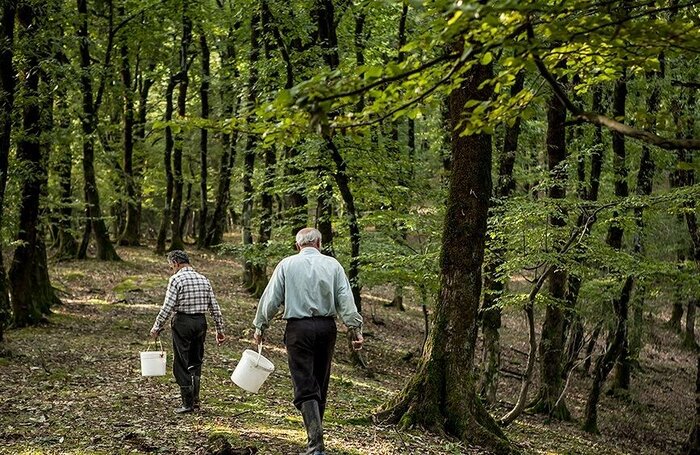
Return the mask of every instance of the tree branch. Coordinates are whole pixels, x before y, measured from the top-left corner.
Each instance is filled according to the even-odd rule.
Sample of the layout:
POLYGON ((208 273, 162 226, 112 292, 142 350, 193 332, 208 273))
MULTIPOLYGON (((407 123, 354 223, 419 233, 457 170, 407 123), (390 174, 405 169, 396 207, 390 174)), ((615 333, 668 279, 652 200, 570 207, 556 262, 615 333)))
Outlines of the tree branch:
MULTIPOLYGON (((675 139, 665 138, 648 131, 635 128, 598 113, 592 112, 586 112, 572 102, 563 89, 554 77, 549 71, 539 55, 533 52, 532 55, 534 62, 543 78, 549 83, 554 93, 571 113, 575 121, 584 122, 604 127, 610 130, 626 136, 631 137, 667 150, 676 150, 680 149, 695 150, 700 149, 700 139, 691 138, 687 139, 675 139)), ((528 23, 527 30, 528 37, 530 40, 534 38, 534 31, 531 23, 528 23)))

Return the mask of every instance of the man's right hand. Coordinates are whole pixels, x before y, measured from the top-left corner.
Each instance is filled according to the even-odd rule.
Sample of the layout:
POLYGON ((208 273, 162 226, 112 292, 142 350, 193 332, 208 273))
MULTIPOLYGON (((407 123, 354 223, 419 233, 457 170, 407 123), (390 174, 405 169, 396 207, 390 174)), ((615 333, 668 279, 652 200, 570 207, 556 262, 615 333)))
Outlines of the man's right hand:
POLYGON ((352 342, 353 349, 357 351, 361 350, 363 345, 364 339, 361 332, 362 331, 356 330, 354 332, 354 338, 352 342))
POLYGON ((258 346, 263 343, 264 339, 263 334, 259 332, 256 330, 254 333, 253 338, 257 346, 258 346))

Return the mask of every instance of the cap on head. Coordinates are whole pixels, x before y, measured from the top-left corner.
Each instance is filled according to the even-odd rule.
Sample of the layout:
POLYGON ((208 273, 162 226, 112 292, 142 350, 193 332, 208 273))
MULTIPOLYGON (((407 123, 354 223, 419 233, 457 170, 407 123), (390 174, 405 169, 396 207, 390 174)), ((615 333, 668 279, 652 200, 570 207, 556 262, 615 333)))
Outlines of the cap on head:
POLYGON ((167 258, 169 263, 186 264, 190 263, 187 253, 181 250, 173 250, 167 254, 167 258))
POLYGON ((320 231, 314 228, 302 228, 296 235, 296 242, 299 247, 316 245, 321 243, 322 237, 320 231))

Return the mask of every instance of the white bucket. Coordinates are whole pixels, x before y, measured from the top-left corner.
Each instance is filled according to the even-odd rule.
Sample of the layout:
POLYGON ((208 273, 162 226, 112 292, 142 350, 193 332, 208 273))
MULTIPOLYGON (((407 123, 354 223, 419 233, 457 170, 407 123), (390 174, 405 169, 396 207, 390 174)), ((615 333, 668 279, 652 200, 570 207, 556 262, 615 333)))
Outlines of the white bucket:
POLYGON ((237 385, 248 392, 257 393, 259 389, 267 378, 274 370, 274 364, 269 360, 261 355, 262 346, 260 344, 258 352, 248 349, 243 352, 241 359, 234 370, 231 376, 231 380, 237 385))
POLYGON ((159 351, 148 351, 140 352, 141 368, 141 372, 142 376, 164 376, 166 371, 166 353, 162 348, 162 343, 159 351))

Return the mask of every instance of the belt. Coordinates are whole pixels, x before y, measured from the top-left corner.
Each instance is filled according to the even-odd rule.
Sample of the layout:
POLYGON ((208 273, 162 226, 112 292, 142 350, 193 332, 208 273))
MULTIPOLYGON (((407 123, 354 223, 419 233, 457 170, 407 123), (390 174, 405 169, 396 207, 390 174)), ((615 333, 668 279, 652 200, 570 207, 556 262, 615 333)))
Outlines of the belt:
POLYGON ((294 318, 288 318, 287 321, 291 321, 312 320, 335 320, 335 316, 308 316, 310 317, 294 318))
POLYGON ((187 313, 179 311, 175 313, 178 315, 182 315, 195 317, 198 316, 205 316, 205 313, 187 313))

